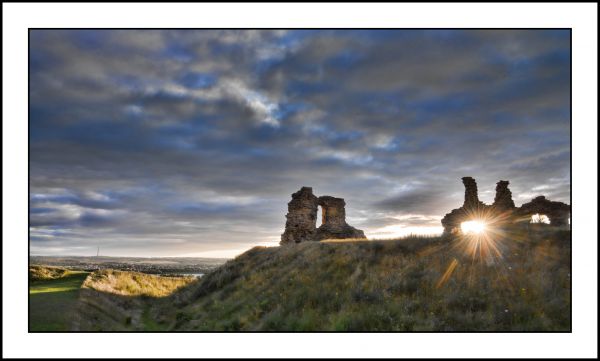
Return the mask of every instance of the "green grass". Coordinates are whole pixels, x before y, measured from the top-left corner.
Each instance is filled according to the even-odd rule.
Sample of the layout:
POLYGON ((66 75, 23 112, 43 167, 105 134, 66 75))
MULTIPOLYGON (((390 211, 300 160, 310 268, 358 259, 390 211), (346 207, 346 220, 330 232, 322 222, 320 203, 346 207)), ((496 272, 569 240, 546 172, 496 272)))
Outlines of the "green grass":
POLYGON ((163 324, 158 323, 153 317, 151 313, 151 306, 145 305, 142 315, 141 319, 142 323, 142 327, 144 331, 156 331, 158 332, 163 331, 167 331, 167 326, 163 324))
POLYGON ((62 278, 31 281, 29 292, 29 331, 69 331, 72 319, 77 303, 80 287, 89 273, 86 272, 68 271, 62 278))

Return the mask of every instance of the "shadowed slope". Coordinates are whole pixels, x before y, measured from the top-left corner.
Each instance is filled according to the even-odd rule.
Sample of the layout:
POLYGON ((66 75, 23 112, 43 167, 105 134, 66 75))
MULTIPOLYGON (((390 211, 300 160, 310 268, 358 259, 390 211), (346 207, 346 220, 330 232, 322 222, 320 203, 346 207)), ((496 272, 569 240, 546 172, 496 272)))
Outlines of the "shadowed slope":
POLYGON ((146 313, 151 305, 159 305, 159 298, 171 295, 178 290, 196 281, 196 277, 167 277, 134 272, 110 270, 95 271, 87 277, 81 288, 76 318, 73 324, 73 329, 79 331, 134 331, 147 330, 154 327, 154 322, 147 317, 146 313))

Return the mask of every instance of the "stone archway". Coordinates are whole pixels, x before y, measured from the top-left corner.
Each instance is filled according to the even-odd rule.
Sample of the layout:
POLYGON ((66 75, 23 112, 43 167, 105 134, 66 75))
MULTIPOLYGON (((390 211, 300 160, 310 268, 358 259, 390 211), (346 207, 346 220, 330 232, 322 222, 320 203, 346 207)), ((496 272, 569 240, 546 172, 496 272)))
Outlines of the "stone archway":
POLYGON ((361 238, 366 238, 363 231, 357 229, 347 224, 345 218, 345 199, 328 196, 323 196, 318 198, 318 203, 322 208, 322 225, 317 229, 316 236, 316 240, 330 239, 361 238))
POLYGON ((521 219, 531 220, 532 216, 537 214, 546 216, 549 222, 549 224, 553 226, 564 227, 569 225, 570 211, 570 206, 561 202, 557 202, 548 200, 543 196, 538 196, 530 202, 524 204, 518 209, 518 213, 521 217, 521 219))
POLYGON ((312 188, 308 187, 302 187, 300 191, 292 194, 292 199, 288 204, 288 210, 285 230, 281 237, 281 244, 299 243, 306 241, 318 241, 326 239, 365 238, 364 232, 353 227, 347 224, 345 218, 345 199, 328 196, 324 196, 317 198, 312 192, 312 188), (317 228, 317 219, 319 206, 321 209, 321 216, 322 220, 321 225, 317 228))

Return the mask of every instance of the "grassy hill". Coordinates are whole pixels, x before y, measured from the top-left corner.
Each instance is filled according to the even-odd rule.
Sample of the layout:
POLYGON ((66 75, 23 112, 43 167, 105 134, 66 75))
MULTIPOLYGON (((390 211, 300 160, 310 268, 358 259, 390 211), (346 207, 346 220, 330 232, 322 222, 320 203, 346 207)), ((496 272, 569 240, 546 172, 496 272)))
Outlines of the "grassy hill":
POLYGON ((29 277, 31 281, 43 281, 59 279, 73 274, 78 273, 67 269, 66 268, 41 265, 31 265, 29 268, 29 277))
POLYGON ((112 292, 98 292, 109 301, 96 303, 95 324, 120 310, 124 311, 121 318, 106 323, 108 329, 127 329, 197 331, 518 331, 570 331, 570 231, 541 232, 514 234, 492 243, 499 253, 487 252, 489 245, 481 244, 475 249, 471 241, 421 237, 412 237, 391 241, 316 242, 282 247, 255 247, 197 281, 192 281, 165 297, 129 296, 112 292))

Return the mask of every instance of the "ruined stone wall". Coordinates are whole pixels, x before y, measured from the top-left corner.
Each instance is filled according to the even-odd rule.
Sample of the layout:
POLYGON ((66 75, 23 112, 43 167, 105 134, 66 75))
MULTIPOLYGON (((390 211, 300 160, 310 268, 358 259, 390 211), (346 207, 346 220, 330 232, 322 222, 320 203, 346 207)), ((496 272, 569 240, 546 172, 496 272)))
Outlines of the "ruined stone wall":
POLYGON ((471 177, 463 177, 462 181, 465 188, 465 194, 463 206, 453 210, 442 218, 441 222, 444 229, 444 235, 456 233, 459 231, 461 223, 474 217, 474 215, 485 213, 489 206, 485 205, 483 202, 479 201, 477 185, 475 179, 471 177))
MULTIPOLYGON (((546 215, 549 219, 551 225, 560 227, 568 225, 571 209, 567 204, 548 200, 543 196, 538 197, 520 207, 516 207, 509 187, 509 182, 501 180, 496 185, 496 193, 493 205, 487 205, 479 201, 477 183, 473 177, 462 177, 465 188, 465 196, 463 205, 459 208, 453 210, 442 218, 441 222, 444 228, 444 235, 460 233, 460 227, 462 222, 479 218, 492 223, 492 226, 498 228, 515 226, 521 222, 530 222, 531 216, 535 214, 546 215)), ((328 196, 316 197, 310 187, 303 187, 297 192, 292 195, 292 200, 288 203, 285 230, 281 237, 281 245, 310 241, 318 241, 327 239, 366 238, 363 231, 355 228, 347 224, 345 218, 345 199, 328 196), (322 206, 322 224, 318 229, 316 225, 318 206, 322 206)))
POLYGON ((476 182, 474 178, 470 177, 462 177, 462 181, 465 187, 465 196, 463 206, 463 208, 472 208, 477 207, 484 204, 478 200, 478 191, 476 182))
POLYGON ((354 228, 346 223, 345 216, 345 199, 328 196, 319 197, 319 204, 322 208, 322 212, 323 216, 322 221, 322 225, 317 229, 316 240, 331 239, 360 238, 366 238, 363 231, 354 228))
POLYGON ((453 210, 444 216, 441 222, 444 229, 444 235, 460 233, 460 226, 462 222, 476 219, 480 217, 485 221, 491 222, 493 227, 497 228, 510 227, 522 222, 530 222, 532 214, 542 214, 547 216, 550 220, 550 225, 559 227, 567 225, 570 215, 570 206, 561 202, 548 201, 544 196, 537 197, 530 202, 524 204, 520 207, 516 207, 512 197, 512 193, 508 187, 509 181, 499 181, 496 186, 496 194, 494 199, 494 203, 490 206, 479 201, 478 196, 477 185, 475 181, 472 177, 463 177, 462 180, 465 187, 465 198, 463 206, 453 210))
POLYGON ((496 193, 493 205, 494 209, 501 211, 511 210, 515 208, 515 204, 512 198, 512 194, 508 186, 510 181, 506 181, 500 180, 502 181, 497 182, 496 189, 496 193))
POLYGON ((322 207, 322 224, 328 224, 331 226, 341 226, 345 224, 345 201, 341 198, 337 198, 329 196, 323 196, 318 198, 318 205, 322 207))
POLYGON ((525 222, 525 221, 530 222, 531 216, 536 214, 545 215, 549 218, 551 225, 558 226, 567 226, 569 221, 571 211, 571 207, 565 203, 547 200, 544 196, 538 196, 531 201, 522 205, 516 212, 520 219, 525 222))
POLYGON ((347 224, 345 218, 345 199, 328 196, 317 197, 313 195, 311 187, 302 187, 300 191, 292 194, 292 200, 288 204, 288 211, 285 231, 282 235, 280 244, 285 244, 298 243, 308 241, 319 241, 325 239, 366 238, 363 231, 354 228, 347 224), (316 223, 318 205, 322 207, 322 224, 317 230, 316 223))
POLYGON ((288 204, 288 212, 286 216, 286 221, 285 230, 281 237, 280 244, 297 243, 314 239, 316 232, 316 224, 318 205, 318 198, 312 192, 312 188, 308 187, 303 187, 297 192, 292 195, 292 199, 288 204))

